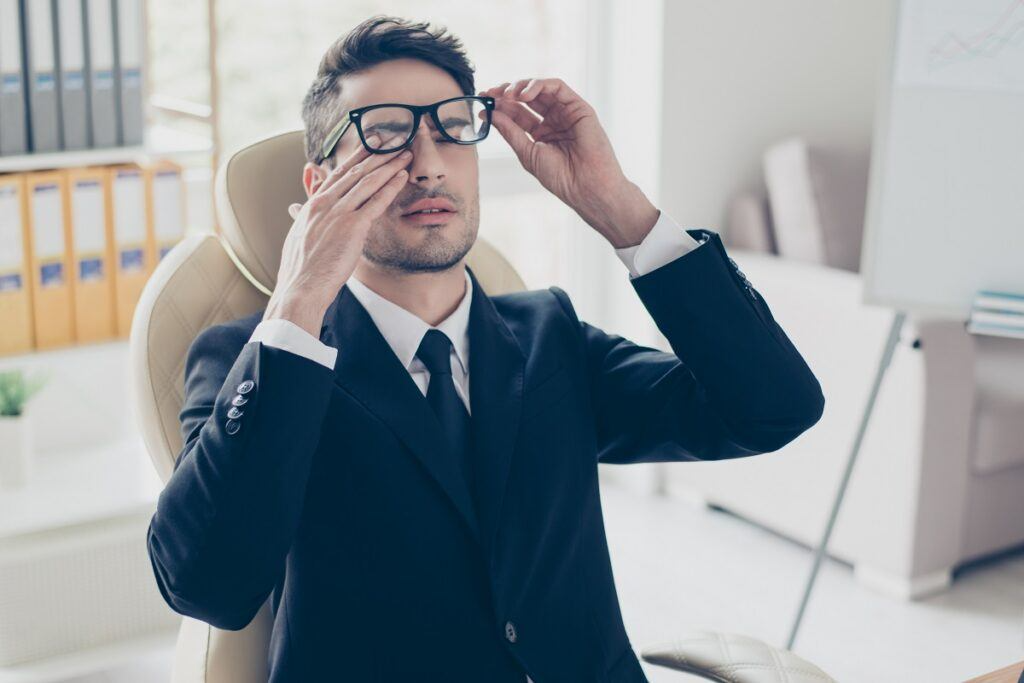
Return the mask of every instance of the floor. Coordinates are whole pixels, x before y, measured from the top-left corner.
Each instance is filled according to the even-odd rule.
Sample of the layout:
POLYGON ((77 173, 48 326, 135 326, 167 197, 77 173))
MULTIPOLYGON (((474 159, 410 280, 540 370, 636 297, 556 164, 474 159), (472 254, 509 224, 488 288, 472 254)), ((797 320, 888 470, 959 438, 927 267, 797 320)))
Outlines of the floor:
MULTIPOLYGON (((602 487, 603 509, 620 599, 627 630, 636 649, 692 629, 712 629, 742 633, 780 645, 786 638, 811 561, 811 551, 723 512, 695 506, 675 497, 653 497, 628 484, 608 484, 602 487)), ((871 592, 854 581, 851 568, 832 560, 824 565, 794 650, 842 682, 930 682, 961 681, 1024 659, 1024 551, 960 571, 950 591, 919 602, 900 602, 871 592)), ((70 679, 66 683, 131 683, 167 681, 171 652, 167 650, 116 671, 70 679)), ((697 679, 644 664, 651 683, 682 683, 697 679)))

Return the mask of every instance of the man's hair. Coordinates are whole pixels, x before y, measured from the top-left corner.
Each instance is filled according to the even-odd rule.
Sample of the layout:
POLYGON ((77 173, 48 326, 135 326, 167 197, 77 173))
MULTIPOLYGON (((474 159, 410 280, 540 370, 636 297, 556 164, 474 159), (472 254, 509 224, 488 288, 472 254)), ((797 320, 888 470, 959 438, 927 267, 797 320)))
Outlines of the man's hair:
MULTIPOLYGON (((341 77, 366 70, 381 62, 401 58, 415 58, 433 64, 449 73, 454 79, 464 95, 474 95, 474 67, 466 56, 461 42, 443 27, 432 30, 427 22, 415 23, 394 16, 374 15, 334 42, 321 59, 316 76, 302 102, 302 116, 305 126, 304 141, 306 160, 316 163, 319 157, 320 148, 331 129, 344 114, 339 106, 341 91, 341 77)), ((334 167, 333 159, 327 159, 328 166, 334 167)))

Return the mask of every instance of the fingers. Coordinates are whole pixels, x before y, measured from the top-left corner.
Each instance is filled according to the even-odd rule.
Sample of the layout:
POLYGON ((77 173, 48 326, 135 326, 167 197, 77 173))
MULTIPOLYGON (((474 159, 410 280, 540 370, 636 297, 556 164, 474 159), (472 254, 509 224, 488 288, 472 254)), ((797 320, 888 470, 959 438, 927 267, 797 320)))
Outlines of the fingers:
POLYGON ((494 97, 496 101, 495 109, 492 115, 492 122, 494 126, 513 149, 520 161, 525 166, 529 158, 529 147, 535 142, 527 135, 528 131, 533 130, 542 123, 542 119, 523 105, 508 99, 506 93, 515 89, 517 85, 521 88, 527 86, 529 80, 514 82, 506 82, 482 91, 482 95, 494 97))
POLYGON ((566 83, 559 78, 543 79, 521 79, 513 83, 504 84, 492 89, 501 91, 496 97, 502 99, 516 101, 544 117, 556 106, 591 107, 588 103, 566 83))
MULTIPOLYGON (((393 181, 400 173, 404 181, 408 174, 404 167, 411 161, 412 155, 408 149, 400 154, 391 158, 388 162, 359 179, 343 198, 343 202, 352 210, 358 210, 386 184, 393 181)), ((398 187, 403 187, 401 182, 398 187)))
POLYGON ((508 143, 522 164, 529 169, 528 163, 530 158, 529 149, 534 143, 523 129, 503 111, 495 110, 492 115, 492 122, 502 136, 508 143))
POLYGON ((583 98, 562 80, 557 78, 550 79, 534 79, 518 82, 509 87, 506 96, 516 98, 524 102, 529 102, 541 95, 545 96, 549 102, 567 105, 579 102, 584 102, 583 98))
POLYGON ((520 92, 534 81, 538 79, 520 79, 508 85, 503 91, 502 96, 507 97, 517 97, 520 92))
POLYGON ((359 213, 374 218, 382 214, 393 201, 404 186, 408 176, 408 171, 401 169, 387 181, 359 207, 359 213))
POLYGON ((497 100, 496 107, 503 112, 516 122, 519 127, 528 133, 533 134, 534 130, 542 123, 543 119, 536 113, 522 103, 511 100, 497 100))
MULTIPOLYGON (((336 179, 325 191, 327 201, 334 202, 341 200, 353 190, 363 178, 369 177, 374 173, 400 158, 406 160, 412 155, 408 149, 401 152, 391 152, 384 154, 374 154, 366 153, 367 158, 363 158, 349 168, 347 172, 336 179)), ((394 172, 394 168, 386 173, 389 178, 394 172)), ((399 165, 404 165, 404 161, 399 165)))
MULTIPOLYGON (((354 167, 363 162, 370 156, 376 156, 371 154, 364 145, 359 144, 353 152, 342 162, 337 164, 330 172, 318 188, 317 193, 328 192, 338 181, 354 167)), ((373 145, 379 140, 377 136, 373 136, 367 141, 373 145)))
POLYGON ((533 78, 504 83, 481 92, 496 98, 496 110, 502 112, 536 141, 551 133, 550 126, 544 126, 546 116, 556 107, 572 103, 585 103, 562 79, 545 79, 533 78))
POLYGON ((511 83, 507 82, 496 86, 495 86, 479 93, 481 96, 500 97, 501 92, 511 83))

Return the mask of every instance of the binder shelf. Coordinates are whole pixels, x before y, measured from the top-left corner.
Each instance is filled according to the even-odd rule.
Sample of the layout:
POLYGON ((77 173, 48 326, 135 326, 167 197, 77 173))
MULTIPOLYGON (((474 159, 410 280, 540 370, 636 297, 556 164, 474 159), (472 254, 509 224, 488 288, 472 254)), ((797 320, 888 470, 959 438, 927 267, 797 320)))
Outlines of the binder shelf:
POLYGON ((168 158, 140 159, 139 163, 85 164, 72 167, 0 175, 0 356, 128 337, 136 303, 155 266, 185 234, 186 212, 183 167, 168 158))
POLYGON ((152 156, 153 152, 142 145, 136 146, 103 148, 69 151, 45 152, 6 156, 0 156, 0 173, 5 173, 99 165, 106 165, 122 163, 140 163, 152 156))

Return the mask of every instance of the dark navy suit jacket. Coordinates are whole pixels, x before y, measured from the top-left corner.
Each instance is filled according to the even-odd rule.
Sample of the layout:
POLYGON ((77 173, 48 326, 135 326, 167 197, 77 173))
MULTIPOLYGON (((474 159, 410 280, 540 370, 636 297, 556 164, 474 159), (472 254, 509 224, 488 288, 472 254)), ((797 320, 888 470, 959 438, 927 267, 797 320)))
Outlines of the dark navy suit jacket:
POLYGON ((638 345, 579 320, 567 293, 556 287, 489 297, 474 276, 469 325, 471 405, 480 515, 439 452, 442 434, 430 406, 355 297, 343 285, 325 317, 320 340, 339 349, 334 370, 287 351, 248 340, 263 312, 204 329, 192 343, 185 368, 185 401, 180 416, 184 445, 148 528, 148 549, 159 588, 172 609, 224 629, 243 629, 271 595, 275 616, 269 663, 272 681, 522 682, 525 671, 537 683, 646 681, 621 619, 603 524, 597 464, 730 459, 775 451, 817 422, 825 405, 819 383, 755 289, 730 261, 716 232, 695 230, 689 234, 708 243, 630 282, 675 353, 638 345), (232 403, 246 379, 252 381, 235 428, 226 428, 232 403))

